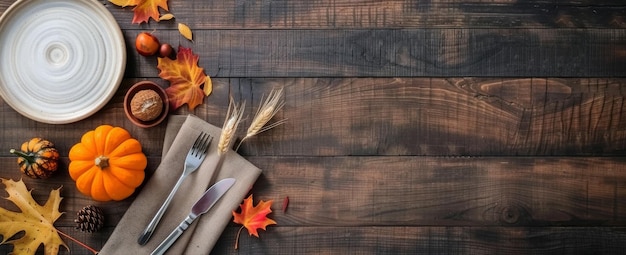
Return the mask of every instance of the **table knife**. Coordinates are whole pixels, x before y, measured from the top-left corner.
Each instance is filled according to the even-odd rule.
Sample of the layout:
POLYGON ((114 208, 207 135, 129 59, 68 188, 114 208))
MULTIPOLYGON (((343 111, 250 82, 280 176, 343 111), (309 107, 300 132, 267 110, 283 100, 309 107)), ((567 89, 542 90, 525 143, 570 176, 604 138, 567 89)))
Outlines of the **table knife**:
POLYGON ((189 214, 150 255, 160 255, 165 253, 170 246, 174 244, 177 239, 193 222, 197 217, 207 212, 232 186, 235 182, 235 178, 226 178, 219 181, 209 188, 193 206, 189 214))

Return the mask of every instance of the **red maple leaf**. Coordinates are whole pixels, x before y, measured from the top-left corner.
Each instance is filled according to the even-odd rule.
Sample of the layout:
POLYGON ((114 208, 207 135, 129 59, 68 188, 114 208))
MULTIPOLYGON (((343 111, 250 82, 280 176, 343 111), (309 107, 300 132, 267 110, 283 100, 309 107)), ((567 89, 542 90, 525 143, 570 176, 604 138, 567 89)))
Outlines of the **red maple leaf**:
POLYGON ((205 74, 204 69, 198 66, 199 55, 194 55, 191 49, 179 46, 176 59, 164 58, 158 58, 158 63, 157 67, 160 71, 159 76, 164 79, 169 81, 170 85, 166 90, 170 104, 170 108, 174 110, 187 103, 191 111, 203 102, 205 96, 210 95, 212 88, 212 84, 209 77, 205 74))
POLYGON ((167 11, 168 11, 168 7, 167 0, 108 0, 112 3, 121 7, 131 6, 135 6, 134 10, 134 16, 132 22, 139 24, 143 22, 148 22, 150 18, 158 22, 160 15, 159 11, 159 7, 167 11))
POLYGON ((241 212, 239 213, 233 211, 234 222, 242 225, 237 236, 237 240, 235 245, 235 249, 237 249, 238 243, 238 238, 241 230, 245 227, 250 235, 254 235, 258 238, 259 236, 257 230, 260 229, 266 230, 266 226, 274 224, 278 224, 275 221, 267 217, 268 214, 272 212, 271 207, 273 200, 265 201, 261 200, 257 205, 258 206, 253 206, 253 199, 251 194, 248 198, 244 199, 243 203, 240 206, 241 212))

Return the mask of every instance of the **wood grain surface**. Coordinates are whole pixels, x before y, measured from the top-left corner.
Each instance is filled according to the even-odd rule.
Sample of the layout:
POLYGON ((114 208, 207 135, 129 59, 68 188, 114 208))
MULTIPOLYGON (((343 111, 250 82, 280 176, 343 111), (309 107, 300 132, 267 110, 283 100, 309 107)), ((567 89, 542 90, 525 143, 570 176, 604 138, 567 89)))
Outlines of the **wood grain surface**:
MULTIPOLYGON (((193 48, 207 49, 197 52, 209 75, 216 77, 413 77, 419 76, 456 77, 470 76, 475 77, 610 77, 619 75, 626 61, 626 32, 622 29, 524 29, 470 28, 408 28, 404 29, 311 29, 283 30, 249 29, 223 30, 219 29, 195 30, 193 48)), ((140 64, 136 68, 130 67, 127 71, 128 76, 143 78, 156 76, 158 72, 154 67, 154 59, 146 59, 130 49, 128 58, 140 64)), ((156 36, 175 39, 169 43, 189 47, 191 43, 179 36, 177 30, 157 30, 156 36)), ((125 31, 125 39, 132 42, 138 33, 145 29, 125 31)))
MULTIPOLYGON (((620 254, 626 249, 626 53, 626 7, 621 0, 598 1, 492 0, 399 0, 377 1, 349 0, 273 0, 255 1, 173 0, 167 1, 175 20, 132 25, 132 8, 120 8, 104 0, 98 0, 113 14, 126 39, 128 56, 124 80, 109 103, 91 117, 72 124, 50 125, 25 118, 0 99, 0 178, 23 179, 37 201, 44 202, 50 190, 61 187, 63 215, 54 226, 97 249, 102 247, 134 198, 118 202, 95 202, 77 192, 67 172, 69 150, 85 132, 105 123, 125 128, 141 142, 148 159, 148 179, 160 163, 166 124, 147 129, 133 126, 123 113, 124 94, 136 82, 149 79, 166 88, 170 83, 158 77, 157 58, 140 56, 133 47, 135 36, 142 31, 152 32, 163 42, 190 48, 200 57, 200 64, 213 79, 213 93, 193 112, 185 106, 170 114, 194 114, 216 126, 222 125, 230 99, 246 103, 246 116, 241 125, 246 128, 263 97, 275 88, 285 87, 285 105, 274 120, 285 119, 286 123, 244 142, 238 152, 264 172, 251 190, 255 198, 274 201, 270 217, 278 222, 254 238, 242 232, 238 251, 233 248, 239 226, 231 222, 210 254, 620 254), (53 141, 61 153, 60 172, 46 180, 34 180, 22 175, 9 151, 35 135, 53 141), (86 234, 75 229, 74 214, 89 203, 103 208, 108 220, 103 230, 86 234), (179 21, 190 26, 194 34, 193 43, 183 38, 175 28, 179 21), (284 197, 290 198, 287 210, 282 209, 284 197)), ((90 254, 85 249, 66 239, 70 249, 59 254, 90 254)), ((0 0, 0 12, 4 12, 14 0, 0 0)), ((0 198, 0 207, 17 210, 10 202, 0 198)), ((1 245, 0 254, 8 254, 12 246, 1 245)), ((5 190, 0 189, 0 197, 7 197, 5 190)))

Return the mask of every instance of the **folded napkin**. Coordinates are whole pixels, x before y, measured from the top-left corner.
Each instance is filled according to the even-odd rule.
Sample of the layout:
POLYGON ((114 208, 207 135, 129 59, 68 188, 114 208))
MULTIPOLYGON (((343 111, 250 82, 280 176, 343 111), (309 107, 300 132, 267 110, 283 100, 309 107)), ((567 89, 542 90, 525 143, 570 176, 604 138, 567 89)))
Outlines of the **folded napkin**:
POLYGON ((201 216, 191 225, 168 251, 167 254, 209 254, 219 237, 232 218, 232 211, 237 208, 261 173, 260 170, 231 149, 220 158, 217 153, 217 144, 219 140, 221 129, 210 124, 193 115, 184 116, 174 115, 169 118, 164 140, 163 156, 160 164, 132 203, 99 253, 103 255, 133 254, 138 255, 151 253, 189 213, 193 205, 210 186, 218 180, 230 177, 235 178, 236 182, 226 194, 205 214, 201 216), (213 136, 213 141, 209 149, 209 153, 198 170, 187 177, 180 187, 148 243, 141 247, 136 241, 167 196, 182 172, 186 155, 201 130, 213 136))

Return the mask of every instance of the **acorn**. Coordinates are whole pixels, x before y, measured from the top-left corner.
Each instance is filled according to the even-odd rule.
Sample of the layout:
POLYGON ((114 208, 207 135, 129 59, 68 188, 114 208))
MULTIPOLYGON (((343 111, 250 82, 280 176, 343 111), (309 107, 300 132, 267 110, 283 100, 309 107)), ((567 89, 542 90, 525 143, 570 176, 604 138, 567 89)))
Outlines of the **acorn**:
POLYGON ((85 232, 96 232, 104 226, 104 213, 100 208, 93 205, 88 205, 83 208, 77 212, 77 218, 73 221, 77 224, 76 229, 85 232))

